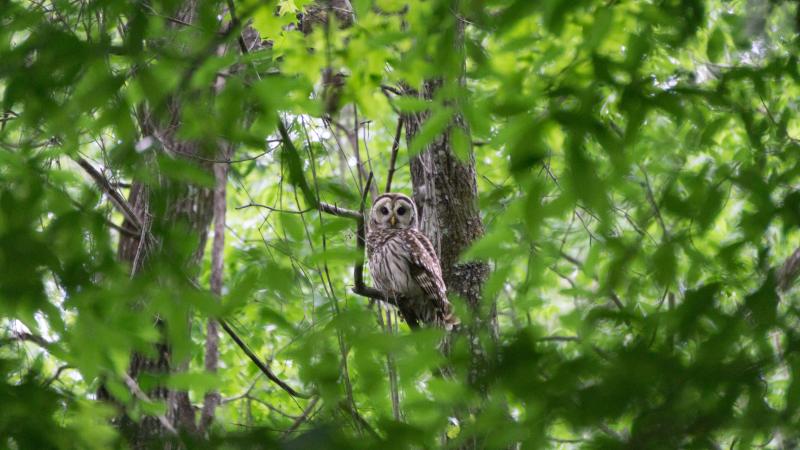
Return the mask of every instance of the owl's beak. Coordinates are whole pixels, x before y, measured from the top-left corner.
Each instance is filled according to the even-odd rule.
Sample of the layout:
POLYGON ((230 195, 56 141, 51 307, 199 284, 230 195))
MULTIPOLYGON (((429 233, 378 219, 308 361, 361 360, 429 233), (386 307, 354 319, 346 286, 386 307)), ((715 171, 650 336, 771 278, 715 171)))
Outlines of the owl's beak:
POLYGON ((397 221, 396 216, 393 214, 390 218, 390 222, 391 226, 395 226, 397 221))

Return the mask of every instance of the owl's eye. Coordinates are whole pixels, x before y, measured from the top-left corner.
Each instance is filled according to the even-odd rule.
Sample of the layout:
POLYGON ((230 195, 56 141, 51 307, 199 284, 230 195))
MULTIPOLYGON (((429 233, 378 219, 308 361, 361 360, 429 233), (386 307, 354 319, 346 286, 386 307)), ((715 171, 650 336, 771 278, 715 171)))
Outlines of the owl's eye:
POLYGON ((389 211, 386 207, 381 207, 380 210, 379 210, 382 215, 386 215, 390 212, 389 211))
POLYGON ((397 209, 397 214, 401 216, 405 214, 406 210, 406 208, 401 206, 401 207, 397 209))

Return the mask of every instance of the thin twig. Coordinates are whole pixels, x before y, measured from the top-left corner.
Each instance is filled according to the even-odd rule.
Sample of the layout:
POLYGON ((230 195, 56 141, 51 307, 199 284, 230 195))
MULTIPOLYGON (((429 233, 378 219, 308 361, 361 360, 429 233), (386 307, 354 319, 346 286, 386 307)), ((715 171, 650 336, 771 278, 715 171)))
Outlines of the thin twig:
POLYGON ((357 220, 363 215, 357 211, 347 209, 326 203, 320 201, 319 205, 319 209, 324 212, 337 216, 344 217, 357 220))
MULTIPOLYGON (((624 305, 616 293, 612 291, 609 295, 609 297, 616 306, 622 313, 626 314, 627 312, 624 305)), ((623 320, 629 328, 632 328, 632 324, 626 315, 623 320)))
POLYGON ((85 170, 95 182, 109 197, 112 203, 135 228, 135 232, 141 230, 142 224, 140 219, 120 193, 114 189, 106 178, 99 172, 86 160, 82 157, 78 157, 74 161, 85 170))
POLYGON ((18 332, 7 338, 0 339, 0 346, 6 345, 6 343, 22 341, 25 342, 31 342, 36 344, 46 349, 53 344, 42 337, 38 335, 27 332, 18 332))
POLYGON ((641 165, 639 167, 644 177, 646 192, 647 197, 652 206, 663 232, 665 240, 668 241, 670 240, 670 233, 666 225, 657 202, 656 202, 654 194, 647 173, 641 165))
POLYGON ((309 395, 297 391, 283 381, 279 379, 242 340, 237 334, 229 325, 225 320, 220 319, 219 322, 222 327, 240 348, 262 372, 272 381, 288 393, 294 397, 301 398, 309 398, 309 395))
POLYGON ((401 115, 398 120, 396 131, 392 147, 390 163, 389 169, 387 177, 385 192, 391 192, 391 187, 393 178, 395 171, 395 167, 398 154, 401 134, 403 123, 403 116, 401 115))
POLYGON ((220 400, 220 404, 224 404, 236 401, 245 398, 249 398, 252 391, 255 387, 257 383, 260 379, 260 376, 254 379, 250 384, 246 391, 241 394, 231 397, 224 398, 220 400))
POLYGON ((58 368, 52 376, 46 380, 43 384, 44 388, 49 386, 58 379, 65 370, 72 368, 69 364, 65 364, 58 367, 58 368))
MULTIPOLYGON (((152 402, 146 394, 142 390, 134 379, 127 373, 123 373, 122 376, 123 380, 133 394, 141 400, 150 403, 152 402)), ((163 427, 169 432, 174 435, 178 434, 176 430, 165 416, 162 414, 156 416, 163 427)))
POLYGON ((333 215, 357 220, 362 216, 359 212, 323 202, 320 202, 318 208, 311 207, 303 210, 290 210, 282 209, 258 203, 250 202, 250 203, 236 207, 237 210, 253 207, 263 208, 271 211, 289 214, 304 214, 318 209, 323 212, 333 215))
POLYGON ((354 264, 354 282, 356 286, 363 286, 363 273, 364 259, 365 237, 365 231, 364 214, 366 201, 366 197, 373 179, 373 173, 370 172, 363 190, 359 210, 359 217, 357 220, 357 227, 356 240, 358 252, 358 256, 354 264))
POLYGON ((293 432, 297 430, 297 428, 309 418, 319 399, 319 397, 315 395, 309 402, 307 406, 300 416, 296 418, 292 424, 283 434, 283 438, 285 438, 293 432))
POLYGON ((345 412, 350 414, 358 424, 369 432, 372 436, 376 438, 381 438, 378 434, 364 418, 345 401, 341 401, 339 404, 340 408, 345 412))
POLYGON ((400 96, 404 95, 401 91, 394 87, 387 85, 381 85, 380 87, 382 91, 391 93, 395 95, 400 96))
POLYGON ((274 151, 278 147, 273 147, 258 154, 253 156, 244 157, 239 159, 233 160, 229 158, 220 159, 212 158, 208 158, 193 154, 189 153, 176 151, 172 150, 170 152, 178 155, 183 156, 205 162, 228 164, 232 164, 250 161, 255 160, 265 155, 274 151))
POLYGON ((250 202, 250 203, 243 205, 235 207, 236 210, 239 210, 252 207, 256 207, 266 209, 270 211, 288 214, 304 214, 317 209, 312 207, 301 210, 288 210, 277 208, 262 204, 250 202))
POLYGON ((545 336, 547 337, 538 338, 537 341, 548 342, 573 342, 580 341, 580 338, 577 336, 545 336))

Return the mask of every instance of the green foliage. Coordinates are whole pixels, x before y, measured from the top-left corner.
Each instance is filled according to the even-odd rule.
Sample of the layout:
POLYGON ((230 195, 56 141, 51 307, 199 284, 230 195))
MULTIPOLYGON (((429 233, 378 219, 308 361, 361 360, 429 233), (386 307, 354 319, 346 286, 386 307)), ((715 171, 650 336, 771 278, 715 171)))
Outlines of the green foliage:
MULTIPOLYGON (((223 398, 207 440, 186 444, 211 447, 282 446, 302 448, 429 448, 478 442, 481 448, 701 448, 795 448, 800 440, 800 340, 796 290, 778 292, 784 260, 798 247, 800 160, 797 3, 765 0, 577 1, 547 0, 352 0, 357 20, 351 27, 316 26, 306 36, 293 25, 315 5, 306 0, 234 1, 238 22, 229 30, 229 2, 201 2, 191 25, 174 20, 180 2, 49 1, 41 3, 10 0, 0 7, 0 448, 125 448, 125 439, 109 420, 123 407, 134 420, 165 413, 164 402, 143 400, 123 378, 133 353, 154 356, 154 345, 166 338, 179 373, 145 375, 139 381, 145 392, 160 384, 189 391, 191 403, 201 407, 205 392, 218 390, 223 398), (463 161, 474 155, 485 234, 462 258, 489 261, 492 271, 483 289, 484 314, 497 304, 498 338, 485 325, 480 336, 488 364, 472 384, 468 337, 455 335, 448 358, 438 350, 441 331, 410 331, 392 311, 352 293, 355 222, 317 212, 319 201, 357 210, 360 200, 359 161, 384 185, 398 114, 414 112, 428 117, 398 156, 393 189, 411 193, 409 161, 462 117, 467 127, 450 133, 454 153, 463 161), (210 282, 210 249, 198 269, 184 263, 202 241, 181 221, 153 224, 165 251, 154 253, 136 277, 117 257, 123 214, 75 161, 85 157, 127 198, 131 180, 142 181, 164 202, 174 184, 198 190, 215 184, 208 167, 224 141, 231 144, 223 293, 219 299, 204 291, 210 282), (204 372, 205 321, 223 317, 280 379, 317 400, 294 398, 268 380, 225 334, 220 337, 220 368, 215 375, 204 372), (169 132, 201 148, 195 159, 168 152, 165 137, 140 126, 146 112, 155 122, 177 117, 169 132), (325 121, 324 71, 345 73, 337 116, 325 121), (240 55, 237 50, 246 23, 271 42, 240 55), (396 95, 392 90, 422 90, 426 80, 442 84, 431 99, 396 95), (101 384, 114 401, 96 400, 101 384), (391 390, 397 390, 399 418, 393 410, 391 390)), ((461 298, 452 297, 465 324, 473 319, 461 298)))

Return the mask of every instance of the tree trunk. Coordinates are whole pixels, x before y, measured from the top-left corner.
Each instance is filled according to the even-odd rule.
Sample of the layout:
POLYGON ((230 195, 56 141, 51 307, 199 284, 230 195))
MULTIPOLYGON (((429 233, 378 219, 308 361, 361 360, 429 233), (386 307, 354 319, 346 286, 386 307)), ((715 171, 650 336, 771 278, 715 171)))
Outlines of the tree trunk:
MULTIPOLYGON (((174 136, 180 126, 181 100, 177 94, 170 99, 164 117, 156 117, 147 106, 141 106, 138 116, 142 139, 151 142, 153 147, 147 163, 154 182, 133 180, 128 202, 142 223, 142 232, 140 237, 121 235, 118 250, 119 259, 130 264, 131 276, 147 270, 150 262, 165 254, 172 258, 178 254, 178 260, 170 259, 170 263, 175 264, 192 277, 202 259, 214 205, 213 188, 186 182, 173 180, 161 175, 155 162, 155 154, 160 152, 193 165, 212 176, 212 164, 207 161, 209 152, 200 143, 183 141, 174 136), (190 252, 181 254, 186 239, 194 239, 194 246, 190 252), (181 236, 180 242, 172 241, 176 236, 181 236)), ((187 392, 160 386, 147 393, 151 400, 167 402, 166 420, 179 432, 196 432, 195 412, 187 392)), ((160 375, 186 370, 189 362, 175 361, 168 343, 164 340, 155 347, 155 358, 138 353, 132 354, 128 372, 133 381, 145 373, 160 375)), ((148 448, 167 434, 163 420, 148 415, 136 422, 124 414, 117 422, 133 449, 148 448)), ((195 1, 186 1, 175 17, 183 22, 192 23, 196 15, 195 1)), ((167 324, 158 318, 157 325, 162 331, 167 324)))
MULTIPOLYGON (((485 364, 485 354, 480 343, 480 335, 487 332, 493 339, 496 335, 494 302, 484 305, 481 298, 482 286, 489 273, 488 264, 479 261, 459 262, 461 255, 469 246, 483 235, 484 229, 478 206, 477 180, 474 155, 470 145, 466 160, 461 160, 454 154, 451 129, 458 127, 469 137, 469 128, 457 111, 449 129, 437 137, 410 161, 414 199, 419 209, 421 230, 429 237, 440 258, 443 276, 450 297, 455 294, 464 300, 473 319, 467 322, 466 331, 472 356, 469 382, 476 383, 485 364)), ((448 81, 463 84, 464 72, 463 21, 454 17, 454 44, 460 57, 459 79, 448 81)), ((409 114, 405 119, 407 144, 411 143, 429 116, 428 112, 409 114)), ((441 79, 427 80, 416 95, 431 101, 446 81, 441 79)))
MULTIPOLYGON (((119 259, 130 264, 132 276, 147 269, 149 260, 157 254, 174 254, 175 243, 169 242, 169 236, 186 236, 186 228, 192 237, 196 237, 196 245, 193 251, 179 263, 188 273, 192 273, 202 259, 206 242, 207 230, 212 216, 213 206, 212 189, 205 187, 163 179, 157 189, 135 180, 131 189, 130 203, 138 217, 143 218, 143 239, 122 235, 119 244, 119 259)), ((195 431, 195 414, 187 393, 159 387, 147 394, 153 400, 165 400, 168 407, 167 418, 175 429, 191 432, 195 431)), ((132 356, 128 373, 135 381, 142 373, 167 374, 181 368, 185 370, 186 364, 172 360, 170 348, 166 341, 157 345, 155 359, 135 352, 132 356)), ((154 439, 163 435, 163 425, 155 417, 146 417, 137 423, 124 416, 121 421, 121 427, 127 435, 132 448, 144 448, 154 439)), ((176 141, 170 137, 163 151, 198 156, 199 146, 192 143, 176 141)), ((166 133, 166 128, 161 128, 146 118, 141 124, 144 136, 156 130, 166 133)), ((209 164, 191 161, 203 170, 210 171, 209 164)), ((162 329, 166 324, 159 320, 157 326, 162 329)))
MULTIPOLYGON (((215 182, 214 199, 213 203, 214 209, 214 238, 212 246, 211 265, 211 277, 210 284, 211 292, 218 297, 222 296, 223 276, 224 267, 223 261, 225 236, 227 179, 228 167, 226 163, 214 163, 215 182)), ((219 361, 219 345, 218 324, 215 319, 209 317, 206 328, 205 357, 205 368, 207 372, 216 373, 219 361)), ((207 393, 204 398, 199 427, 201 433, 206 433, 214 419, 215 411, 221 400, 219 392, 215 390, 207 393)), ((229 148, 225 147, 224 155, 227 159, 230 155, 229 148)))
MULTIPOLYGON (((174 254, 175 243, 169 241, 169 236, 188 236, 184 231, 188 229, 189 235, 196 238, 194 251, 178 263, 185 268, 187 273, 192 273, 202 259, 213 209, 213 197, 211 188, 163 179, 157 189, 135 180, 131 189, 130 203, 135 213, 142 219, 144 240, 122 235, 119 244, 119 259, 130 264, 132 275, 147 270, 149 260, 157 254, 174 254)), ((191 432, 195 431, 195 414, 187 393, 159 387, 148 394, 152 400, 166 400, 168 408, 167 417, 173 427, 179 430, 191 432)), ((132 356, 128 373, 135 381, 142 373, 167 374, 181 368, 185 370, 185 363, 172 361, 170 347, 165 341, 156 347, 157 356, 153 358, 137 353, 132 356)), ((121 424, 133 448, 143 448, 155 438, 162 436, 164 431, 160 422, 153 417, 145 417, 138 424, 124 417, 121 424)), ((166 138, 167 128, 154 123, 150 118, 144 118, 141 123, 144 137, 149 136, 154 132, 162 133, 162 140, 166 146, 162 151, 187 155, 199 155, 199 145, 175 140, 172 136, 166 138)), ((189 160, 205 171, 210 171, 210 164, 189 160)), ((162 328, 166 325, 159 320, 158 327, 162 328)))
MULTIPOLYGON (((411 159, 410 166, 412 178, 414 200, 420 210, 420 225, 423 232, 430 238, 440 257, 444 279, 450 292, 456 293, 465 299, 470 307, 477 308, 480 302, 481 287, 489 268, 483 263, 459 263, 459 257, 472 243, 483 235, 484 229, 479 210, 474 155, 470 149, 468 160, 461 162, 453 152, 450 131, 439 136, 419 154, 411 159)), ((407 142, 411 141, 427 118, 424 113, 408 117, 406 131, 407 142)), ((420 95, 427 99, 432 99, 441 81, 427 81, 420 95)), ((462 126, 460 118, 456 118, 456 126, 462 126)))

